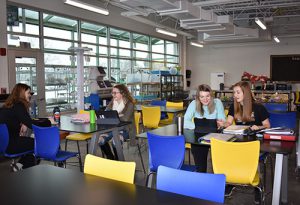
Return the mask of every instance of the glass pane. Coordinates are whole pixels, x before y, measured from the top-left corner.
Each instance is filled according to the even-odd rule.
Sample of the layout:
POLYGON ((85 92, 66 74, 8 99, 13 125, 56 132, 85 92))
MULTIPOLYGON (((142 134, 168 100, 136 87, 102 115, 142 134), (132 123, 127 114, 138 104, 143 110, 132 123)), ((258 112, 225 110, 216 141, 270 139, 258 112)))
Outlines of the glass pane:
POLYGON ((38 25, 26 24, 26 33, 30 34, 39 35, 39 26, 38 25))
POLYGON ((107 37, 99 37, 99 44, 106 45, 107 45, 107 37))
POLYGON ((44 27, 44 36, 46 36, 58 38, 58 37, 62 39, 72 40, 74 38, 72 37, 74 33, 71 31, 63 30, 54 28, 44 27))
POLYGON ((26 36, 16 35, 8 34, 7 38, 8 40, 8 45, 10 45, 18 47, 20 46, 20 42, 27 42, 31 45, 26 45, 30 47, 28 48, 40 48, 39 39, 40 38, 26 36))
POLYGON ((74 43, 71 42, 61 41, 56 40, 44 39, 44 48, 46 49, 63 50, 68 51, 69 48, 77 45, 77 42, 74 46, 74 43))
POLYGON ((143 50, 145 51, 149 51, 149 37, 145 35, 137 34, 133 33, 133 49, 143 50))
POLYGON ((131 73, 131 60, 115 59, 111 59, 111 76, 117 81, 115 82, 121 83, 125 83, 126 81, 126 77, 127 73, 131 73))
POLYGON ((69 65, 76 64, 76 57, 74 57, 71 55, 61 54, 45 53, 44 58, 45 58, 44 60, 46 65, 69 65))
POLYGON ((131 54, 130 50, 124 49, 119 49, 119 56, 122 57, 130 57, 131 55, 131 54))
POLYGON ((86 44, 82 44, 82 47, 87 47, 93 50, 89 51, 87 51, 84 53, 93 54, 95 55, 97 52, 97 46, 96 45, 86 44))
POLYGON ((81 33, 81 40, 84 42, 96 43, 97 41, 96 36, 94 35, 81 33))
POLYGON ((155 70, 165 70, 165 66, 164 63, 154 62, 152 62, 152 69, 155 70))
POLYGON ((178 55, 178 43, 166 41, 166 54, 177 55, 178 55))
POLYGON ((138 59, 142 59, 149 60, 149 53, 147 52, 135 51, 133 52, 134 58, 138 59))
POLYGON ((139 71, 139 69, 144 68, 149 68, 149 62, 147 61, 133 61, 133 73, 135 73, 139 71))
POLYGON ((85 55, 84 58, 84 66, 97 66, 97 61, 96 57, 92 56, 85 55))
POLYGON ((108 48, 104 46, 99 46, 99 54, 104 55, 108 55, 108 48))
POLYGON ((20 58, 16 58, 15 60, 16 66, 16 83, 24 83, 30 86, 31 86, 33 93, 34 91, 37 95, 37 90, 36 71, 36 60, 35 58, 31 58, 24 57, 20 58))
POLYGON ((110 43, 112 46, 116 46, 121 47, 130 48, 130 33, 126 31, 115 29, 114 28, 110 28, 110 43))
POLYGON ((152 56, 152 60, 155 61, 159 61, 163 62, 164 60, 164 55, 160 54, 154 54, 153 52, 152 56))
POLYGON ((175 56, 168 56, 167 54, 166 59, 167 62, 175 63, 179 63, 179 58, 175 56))
POLYGON ((163 53, 164 53, 164 40, 163 40, 156 38, 151 38, 151 40, 152 52, 163 53))

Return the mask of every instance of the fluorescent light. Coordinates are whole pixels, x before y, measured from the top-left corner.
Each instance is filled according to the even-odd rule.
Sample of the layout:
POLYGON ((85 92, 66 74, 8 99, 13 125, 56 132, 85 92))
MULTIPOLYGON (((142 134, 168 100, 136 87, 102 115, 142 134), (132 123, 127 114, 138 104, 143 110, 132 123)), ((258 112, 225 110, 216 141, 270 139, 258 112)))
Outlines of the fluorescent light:
POLYGON ((273 36, 273 39, 277 42, 275 43, 279 43, 281 41, 277 38, 279 37, 273 36))
POLYGON ((203 44, 198 43, 194 42, 190 42, 190 46, 191 45, 198 47, 203 47, 203 44))
POLYGON ((76 0, 65 0, 64 3, 80 8, 84 9, 98 13, 105 15, 109 15, 109 11, 103 8, 99 7, 89 4, 76 0))
POLYGON ((266 30, 266 27, 260 19, 256 17, 255 20, 256 24, 260 26, 263 30, 266 30))
POLYGON ((156 27, 156 32, 160 33, 174 37, 177 37, 177 34, 163 29, 157 28, 156 27))

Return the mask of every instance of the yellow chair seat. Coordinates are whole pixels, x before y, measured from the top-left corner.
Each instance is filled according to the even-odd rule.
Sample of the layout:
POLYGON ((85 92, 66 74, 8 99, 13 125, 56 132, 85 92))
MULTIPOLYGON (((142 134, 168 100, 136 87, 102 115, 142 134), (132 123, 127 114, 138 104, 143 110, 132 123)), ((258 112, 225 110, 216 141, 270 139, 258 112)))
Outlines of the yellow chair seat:
POLYGON ((91 139, 92 135, 93 134, 88 134, 74 133, 76 134, 71 134, 67 136, 66 137, 67 140, 82 141, 86 140, 91 139))
POLYGON ((191 149, 191 144, 189 143, 185 143, 185 149, 191 149))
POLYGON ((111 179, 129 183, 133 184, 134 180, 135 170, 136 165, 135 162, 130 162, 118 161, 106 159, 88 154, 85 159, 84 169, 84 173, 97 176, 111 179))

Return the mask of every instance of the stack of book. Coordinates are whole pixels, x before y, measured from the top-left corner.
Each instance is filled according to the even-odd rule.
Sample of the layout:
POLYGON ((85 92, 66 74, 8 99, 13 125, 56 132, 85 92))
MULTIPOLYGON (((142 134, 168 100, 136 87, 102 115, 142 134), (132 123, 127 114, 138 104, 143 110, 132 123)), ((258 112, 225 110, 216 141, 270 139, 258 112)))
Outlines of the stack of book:
POLYGON ((240 135, 244 134, 247 129, 249 129, 249 126, 241 125, 232 125, 228 127, 223 130, 224 135, 225 134, 229 134, 240 135))
POLYGON ((294 141, 296 140, 296 136, 294 130, 287 128, 277 128, 273 129, 264 130, 264 139, 279 140, 290 141, 294 141))

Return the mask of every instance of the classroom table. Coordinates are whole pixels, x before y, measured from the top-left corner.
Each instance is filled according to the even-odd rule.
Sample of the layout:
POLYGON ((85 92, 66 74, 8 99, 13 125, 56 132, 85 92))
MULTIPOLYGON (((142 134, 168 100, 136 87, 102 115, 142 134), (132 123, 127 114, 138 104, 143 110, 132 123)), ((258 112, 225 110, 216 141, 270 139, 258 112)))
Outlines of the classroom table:
POLYGON ((1 183, 0 190, 1 205, 17 205, 21 204, 40 205, 99 205, 158 205, 168 204, 173 205, 180 205, 184 204, 193 205, 217 205, 218 203, 208 201, 162 191, 151 189, 145 187, 104 178, 90 175, 84 174, 75 170, 65 169, 49 165, 38 165, 18 172, 0 175, 0 179, 1 183))
MULTIPOLYGON (((259 139, 261 143, 260 146, 260 152, 267 152, 276 154, 275 166, 274 179, 272 201, 272 205, 279 205, 281 201, 281 203, 288 203, 288 155, 292 153, 297 143, 289 141, 285 141, 267 140, 259 139)), ((158 135, 168 136, 172 136, 177 135, 177 124, 172 124, 156 129, 148 131, 158 135)), ((204 143, 199 142, 199 137, 195 136, 194 130, 184 129, 183 134, 185 138, 185 142, 188 143, 195 144, 203 146, 210 146, 210 144, 204 143)), ((256 136, 241 136, 236 136, 236 140, 241 142, 257 140, 256 136)), ((138 138, 147 138, 147 133, 142 133, 135 136, 138 138)))
POLYGON ((123 161, 125 160, 124 156, 123 151, 119 137, 119 131, 122 130, 131 124, 131 122, 120 122, 119 124, 115 125, 100 125, 96 123, 92 124, 88 123, 79 123, 81 124, 71 122, 71 117, 69 116, 61 116, 60 123, 58 126, 61 131, 75 132, 78 133, 87 134, 92 133, 93 135, 92 140, 91 138, 89 153, 95 155, 98 147, 98 143, 100 134, 111 132, 113 133, 113 138, 117 152, 119 160, 123 161))

